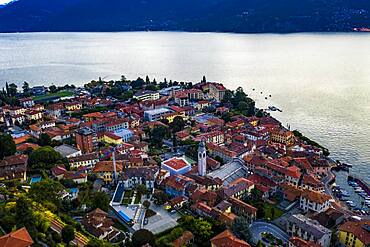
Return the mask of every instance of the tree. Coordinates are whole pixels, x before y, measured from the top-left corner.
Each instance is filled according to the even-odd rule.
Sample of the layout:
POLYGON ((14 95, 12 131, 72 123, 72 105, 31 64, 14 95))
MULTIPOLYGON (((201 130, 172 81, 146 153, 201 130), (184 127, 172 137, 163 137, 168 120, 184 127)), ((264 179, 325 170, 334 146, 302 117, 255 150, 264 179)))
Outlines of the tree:
POLYGON ((46 206, 50 207, 50 209, 54 209, 53 206, 60 208, 62 207, 60 199, 60 193, 63 191, 64 187, 57 181, 56 181, 49 179, 45 179, 37 183, 33 183, 30 188, 29 193, 30 197, 34 200, 45 205, 46 206))
POLYGON ((51 85, 50 87, 49 85, 49 91, 52 93, 56 93, 58 90, 56 86, 55 85, 51 85))
POLYGON ((152 142, 156 147, 160 148, 163 144, 163 140, 167 135, 168 137, 168 129, 166 126, 160 125, 152 129, 151 134, 152 139, 151 137, 152 142))
POLYGON ((239 238, 243 240, 248 241, 250 240, 251 236, 249 228, 249 224, 248 220, 244 217, 237 217, 234 222, 232 226, 232 232, 239 238))
POLYGON ((25 81, 26 82, 24 82, 22 87, 23 91, 24 94, 28 94, 30 90, 29 84, 25 81))
POLYGON ((271 219, 273 220, 275 217, 275 209, 273 206, 271 209, 271 219))
POLYGON ((256 112, 256 117, 260 118, 263 117, 264 113, 263 115, 263 110, 258 110, 257 114, 256 112))
POLYGON ((3 159, 4 157, 12 155, 16 153, 16 147, 15 143, 12 138, 9 134, 3 134, 0 134, 0 159, 3 159))
POLYGON ((195 239, 200 243, 207 241, 209 241, 209 239, 213 234, 212 228, 212 224, 206 220, 202 218, 195 218, 192 216, 184 216, 179 221, 182 226, 188 230, 194 233, 196 237, 195 239))
POLYGON ((173 120, 173 121, 170 125, 172 129, 173 133, 176 133, 183 130, 185 126, 185 122, 181 116, 176 116, 173 120))
POLYGON ((51 139, 49 135, 45 133, 41 133, 38 140, 38 145, 43 146, 50 146, 51 142, 51 139))
POLYGON ((144 245, 148 244, 152 246, 153 246, 155 241, 155 237, 153 233, 150 231, 145 229, 141 229, 137 231, 132 235, 132 243, 134 247, 141 247, 144 245))
POLYGON ((141 184, 137 185, 136 188, 137 193, 139 193, 141 195, 147 194, 148 192, 148 191, 145 185, 141 184))
POLYGON ((150 206, 150 202, 147 200, 146 199, 143 203, 143 205, 147 210, 150 206))
POLYGON ((49 146, 44 146, 46 147, 41 147, 35 150, 30 154, 28 162, 30 168, 35 169, 46 170, 50 169, 55 166, 55 164, 59 163, 63 163, 63 158, 60 153, 56 152, 53 148, 49 146))
POLYGON ((18 228, 22 227, 26 227, 30 234, 34 236, 36 233, 36 229, 34 224, 35 220, 32 210, 32 205, 30 201, 24 196, 20 196, 16 202, 15 213, 15 219, 17 227, 18 228))
POLYGON ((168 201, 169 199, 168 195, 162 191, 158 191, 154 193, 153 196, 155 204, 160 205, 162 205, 168 201))
POLYGON ((68 247, 69 245, 69 244, 73 239, 74 241, 75 235, 75 229, 70 225, 66 225, 62 230, 61 234, 62 236, 63 242, 67 244, 68 247))
POLYGON ((9 88, 9 96, 15 97, 17 94, 17 85, 13 83, 11 83, 8 88, 9 88))
POLYGON ((150 84, 150 80, 148 75, 147 74, 145 81, 146 84, 150 84))
POLYGON ((200 82, 205 83, 207 82, 206 77, 207 76, 203 76, 202 81, 200 82))
POLYGON ((98 191, 93 194, 91 200, 91 205, 93 209, 99 208, 103 210, 104 211, 108 211, 109 205, 109 197, 106 193, 102 191, 98 191))

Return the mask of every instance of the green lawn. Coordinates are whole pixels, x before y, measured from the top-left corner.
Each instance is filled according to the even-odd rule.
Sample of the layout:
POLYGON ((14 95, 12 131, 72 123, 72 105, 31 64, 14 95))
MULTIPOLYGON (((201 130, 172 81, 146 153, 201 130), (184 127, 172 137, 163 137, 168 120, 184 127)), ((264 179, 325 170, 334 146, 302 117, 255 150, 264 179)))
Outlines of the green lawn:
POLYGON ((72 96, 73 94, 73 92, 67 91, 60 91, 56 93, 49 93, 45 95, 35 96, 34 95, 33 100, 37 101, 40 100, 45 100, 49 98, 57 96, 58 97, 65 97, 72 96))
POLYGON ((135 198, 134 203, 136 204, 140 203, 141 199, 141 194, 137 193, 135 198))
POLYGON ((267 219, 273 220, 280 217, 283 213, 283 211, 272 205, 267 203, 264 203, 263 208, 265 216, 264 218, 267 219), (273 212, 274 210, 274 215, 271 214, 273 214, 272 210, 273 212), (275 217, 272 217, 273 216, 275 217))

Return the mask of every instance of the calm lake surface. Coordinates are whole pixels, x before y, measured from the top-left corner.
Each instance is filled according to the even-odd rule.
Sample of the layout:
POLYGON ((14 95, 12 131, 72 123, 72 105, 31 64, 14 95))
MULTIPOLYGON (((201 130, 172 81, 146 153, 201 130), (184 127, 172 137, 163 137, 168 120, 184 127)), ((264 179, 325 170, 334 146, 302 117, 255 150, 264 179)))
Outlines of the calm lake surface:
POLYGON ((71 83, 78 85, 100 77, 107 79, 118 79, 122 73, 131 79, 148 75, 158 81, 164 78, 182 81, 199 81, 204 74, 209 81, 223 82, 227 87, 234 89, 240 86, 257 101, 258 107, 277 106, 284 112, 272 114, 285 124, 289 123, 292 129, 298 129, 306 135, 330 149, 331 157, 354 165, 352 172, 370 182, 370 34, 316 34, 266 35, 203 33, 147 32, 131 32, 129 33, 46 33, 0 34, 0 87, 7 81, 21 84, 25 80, 34 85, 43 85, 71 83), (271 94, 271 98, 264 98, 271 94))

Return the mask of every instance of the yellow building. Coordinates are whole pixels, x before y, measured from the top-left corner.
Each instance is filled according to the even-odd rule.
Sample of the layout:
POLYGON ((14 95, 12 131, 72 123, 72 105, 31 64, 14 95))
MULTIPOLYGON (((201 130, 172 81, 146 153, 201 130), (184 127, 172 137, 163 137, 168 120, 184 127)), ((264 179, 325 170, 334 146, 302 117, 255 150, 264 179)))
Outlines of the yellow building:
POLYGON ((360 221, 348 221, 343 224, 339 227, 339 241, 342 245, 350 247, 365 247, 370 246, 370 220, 364 220, 360 221))
POLYGON ((107 132, 99 136, 98 137, 98 141, 101 142, 106 142, 104 143, 119 145, 123 143, 123 142, 122 138, 112 133, 108 132, 107 132))
POLYGON ((293 144, 294 140, 294 137, 293 132, 282 129, 277 129, 279 130, 272 130, 270 133, 270 135, 271 141, 284 144, 286 145, 290 145, 293 144))
POLYGON ((82 104, 78 102, 67 102, 66 104, 65 102, 65 107, 68 111, 72 111, 81 110, 82 108, 82 104))
POLYGON ((170 113, 165 115, 164 114, 163 118, 168 120, 168 123, 172 123, 177 116, 178 118, 178 116, 183 118, 184 120, 184 114, 182 113, 170 113))
MULTIPOLYGON (((112 182, 113 180, 114 174, 114 170, 113 161, 99 161, 95 166, 93 169, 93 173, 94 173, 107 184, 112 182)), ((117 174, 123 171, 123 165, 122 161, 117 161, 116 164, 116 170, 117 174)))

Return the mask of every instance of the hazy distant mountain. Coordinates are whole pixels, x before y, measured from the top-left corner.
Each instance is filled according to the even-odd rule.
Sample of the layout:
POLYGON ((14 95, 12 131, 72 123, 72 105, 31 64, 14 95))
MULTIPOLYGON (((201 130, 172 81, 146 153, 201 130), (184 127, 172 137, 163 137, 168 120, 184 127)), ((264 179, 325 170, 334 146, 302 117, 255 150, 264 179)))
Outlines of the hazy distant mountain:
POLYGON ((173 30, 196 31, 244 32, 291 32, 314 31, 349 31, 356 27, 370 27, 370 0, 364 0, 46 0, 19 0, 0 9, 0 32, 39 31, 116 31, 139 30, 173 30))

